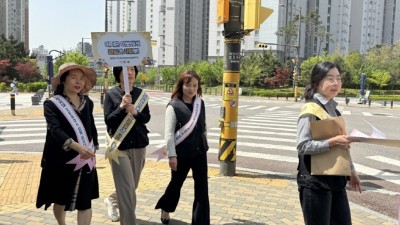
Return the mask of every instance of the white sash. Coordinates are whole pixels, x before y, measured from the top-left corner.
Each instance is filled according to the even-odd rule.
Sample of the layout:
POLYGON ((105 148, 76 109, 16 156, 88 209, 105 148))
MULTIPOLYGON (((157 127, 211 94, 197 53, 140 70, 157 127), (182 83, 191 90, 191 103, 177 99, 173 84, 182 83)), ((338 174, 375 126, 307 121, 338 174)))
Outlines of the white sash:
MULTIPOLYGON (((191 133, 196 125, 198 119, 201 112, 201 97, 197 96, 194 102, 192 113, 190 118, 188 122, 175 133, 175 146, 179 144, 187 138, 191 133)), ((167 151, 166 146, 164 146, 159 149, 152 154, 158 154, 158 158, 157 161, 167 156, 167 151)))
MULTIPOLYGON (((93 140, 89 141, 85 128, 83 125, 81 120, 72 107, 64 97, 60 95, 56 95, 50 99, 57 107, 68 121, 74 130, 78 140, 78 142, 84 146, 90 148, 94 153, 94 147, 93 140)), ((79 153, 75 158, 65 164, 76 164, 74 171, 80 170, 83 166, 87 164, 91 171, 96 163, 95 158, 88 159, 83 161, 79 153)))

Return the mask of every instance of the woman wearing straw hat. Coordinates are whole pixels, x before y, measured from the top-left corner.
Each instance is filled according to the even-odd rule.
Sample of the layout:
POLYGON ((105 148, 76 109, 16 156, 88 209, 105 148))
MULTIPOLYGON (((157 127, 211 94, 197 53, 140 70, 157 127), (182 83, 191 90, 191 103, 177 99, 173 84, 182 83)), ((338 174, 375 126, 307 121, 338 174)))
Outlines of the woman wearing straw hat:
POLYGON ((96 74, 94 70, 74 63, 66 63, 60 66, 58 74, 52 80, 52 86, 55 96, 44 102, 44 114, 47 124, 47 131, 41 164, 42 169, 36 205, 37 209, 44 205, 46 210, 54 202, 53 211, 54 215, 59 225, 65 225, 66 211, 71 211, 78 210, 77 217, 78 225, 90 224, 92 216, 91 204, 91 200, 99 197, 99 190, 97 172, 95 166, 95 150, 98 149, 98 138, 93 116, 93 103, 89 98, 84 97, 83 93, 88 92, 96 83, 96 74))

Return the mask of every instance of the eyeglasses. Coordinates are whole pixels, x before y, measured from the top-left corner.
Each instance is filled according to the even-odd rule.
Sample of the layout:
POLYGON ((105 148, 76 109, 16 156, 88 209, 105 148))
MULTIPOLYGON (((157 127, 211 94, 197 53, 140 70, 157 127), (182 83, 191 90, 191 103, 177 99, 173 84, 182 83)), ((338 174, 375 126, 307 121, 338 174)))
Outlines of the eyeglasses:
POLYGON ((332 84, 336 82, 338 83, 342 83, 341 77, 340 76, 338 77, 328 76, 325 78, 329 83, 333 83, 332 84))

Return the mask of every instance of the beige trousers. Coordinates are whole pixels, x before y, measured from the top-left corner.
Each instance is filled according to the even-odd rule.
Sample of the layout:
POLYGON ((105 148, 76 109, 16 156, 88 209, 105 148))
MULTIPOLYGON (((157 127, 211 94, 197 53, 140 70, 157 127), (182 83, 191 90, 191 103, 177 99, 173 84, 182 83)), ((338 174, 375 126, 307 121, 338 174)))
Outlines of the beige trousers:
POLYGON ((145 164, 146 148, 141 148, 139 149, 131 149, 119 152, 124 156, 118 156, 119 166, 113 159, 111 164, 112 172, 116 191, 112 192, 109 196, 111 203, 118 206, 120 215, 120 225, 136 225, 136 217, 135 212, 137 199, 136 198, 136 190, 139 184, 140 176, 145 164))

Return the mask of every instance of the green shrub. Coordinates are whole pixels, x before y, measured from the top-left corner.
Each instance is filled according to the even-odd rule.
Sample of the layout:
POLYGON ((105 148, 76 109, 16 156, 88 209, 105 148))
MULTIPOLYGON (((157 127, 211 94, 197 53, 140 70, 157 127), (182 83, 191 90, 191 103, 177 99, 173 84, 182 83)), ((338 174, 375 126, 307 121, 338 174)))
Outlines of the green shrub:
POLYGON ((47 83, 42 81, 41 82, 37 82, 27 83, 25 88, 24 91, 27 92, 36 92, 40 89, 42 89, 46 90, 47 87, 47 83))
POLYGON ((371 95, 370 98, 373 101, 400 101, 400 96, 398 95, 371 95))
POLYGON ((11 89, 10 85, 5 84, 7 83, 1 82, 0 85, 0 92, 8 92, 12 90, 12 87, 11 89))

